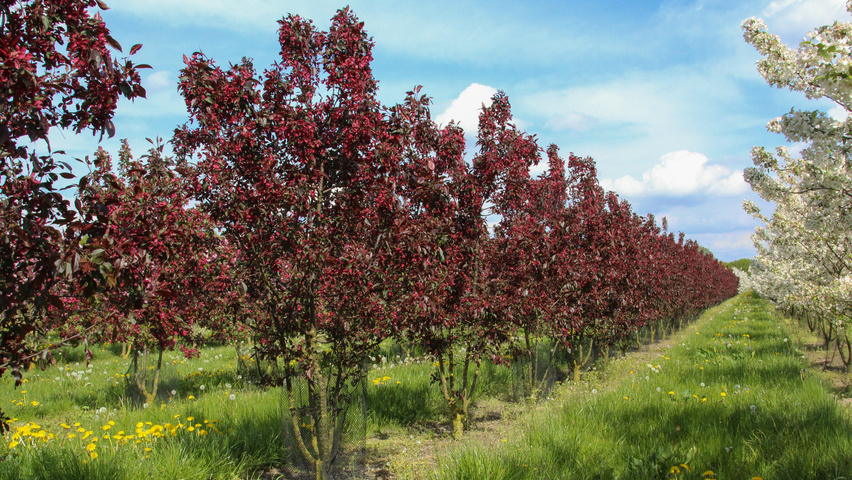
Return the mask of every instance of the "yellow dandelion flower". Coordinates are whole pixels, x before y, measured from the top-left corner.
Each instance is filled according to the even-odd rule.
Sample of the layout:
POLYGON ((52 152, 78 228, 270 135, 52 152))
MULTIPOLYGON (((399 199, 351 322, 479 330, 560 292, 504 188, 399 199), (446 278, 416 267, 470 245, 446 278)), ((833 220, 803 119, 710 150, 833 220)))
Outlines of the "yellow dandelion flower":
POLYGON ((92 443, 91 443, 86 446, 86 450, 89 452, 90 452, 94 451, 97 447, 96 444, 92 443))

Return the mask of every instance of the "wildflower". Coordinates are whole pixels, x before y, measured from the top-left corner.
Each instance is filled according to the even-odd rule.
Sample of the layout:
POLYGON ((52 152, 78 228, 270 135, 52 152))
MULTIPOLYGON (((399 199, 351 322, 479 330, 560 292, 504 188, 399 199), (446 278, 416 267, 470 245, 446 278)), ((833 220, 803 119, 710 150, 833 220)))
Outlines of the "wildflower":
POLYGON ((39 404, 40 403, 36 401, 32 401, 30 402, 32 406, 38 406, 39 404))
POLYGON ((236 395, 234 394, 230 394, 229 397, 230 400, 233 401, 236 399, 236 395))
POLYGON ((726 393, 725 392, 721 392, 721 394, 719 394, 723 397, 726 397, 726 393))
POLYGON ((91 443, 86 446, 86 450, 89 452, 91 452, 95 450, 97 446, 93 443, 91 443))
POLYGON ((186 398, 188 398, 188 400, 193 400, 196 398, 192 395, 190 395, 186 398))
POLYGON ((597 389, 592 389, 591 393, 594 395, 596 395, 598 393, 597 389))
POLYGON ((755 405, 751 405, 750 408, 752 414, 755 414, 757 409, 757 406, 755 405))
POLYGON ((226 383, 225 386, 228 389, 232 388, 231 384, 230 383, 226 383))
POLYGON ((206 387, 204 386, 206 385, 201 384, 203 385, 200 385, 199 389, 202 391, 204 391, 206 387))
POLYGON ((173 396, 175 396, 177 394, 176 390, 171 390, 170 394, 173 396))

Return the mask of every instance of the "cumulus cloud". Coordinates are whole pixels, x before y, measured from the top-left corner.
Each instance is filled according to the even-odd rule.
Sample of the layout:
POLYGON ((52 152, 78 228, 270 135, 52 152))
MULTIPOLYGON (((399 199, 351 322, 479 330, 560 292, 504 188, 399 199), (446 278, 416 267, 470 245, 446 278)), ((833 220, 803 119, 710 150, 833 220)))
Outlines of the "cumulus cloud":
POLYGON ((445 125, 452 121, 454 121, 463 128, 466 134, 471 136, 476 134, 478 127, 478 119, 483 106, 490 106, 493 95, 497 93, 496 89, 489 86, 476 83, 473 83, 465 88, 457 98, 452 101, 450 105, 446 110, 435 117, 436 122, 440 124, 445 125))
POLYGON ((776 0, 771 2, 762 12, 771 32, 779 34, 788 41, 796 43, 803 38, 805 34, 818 26, 830 24, 837 20, 844 21, 850 21, 850 16, 846 9, 845 0, 776 0))
POLYGON ((628 175, 616 179, 602 178, 601 186, 625 196, 685 196, 700 194, 719 196, 729 196, 741 194, 747 191, 749 187, 745 182, 741 170, 732 171, 725 166, 710 164, 708 159, 704 154, 683 150, 667 153, 661 157, 660 162, 642 174, 641 180, 628 175))
POLYGON ((838 121, 842 122, 847 120, 849 113, 845 108, 837 105, 828 110, 827 113, 830 117, 838 121))

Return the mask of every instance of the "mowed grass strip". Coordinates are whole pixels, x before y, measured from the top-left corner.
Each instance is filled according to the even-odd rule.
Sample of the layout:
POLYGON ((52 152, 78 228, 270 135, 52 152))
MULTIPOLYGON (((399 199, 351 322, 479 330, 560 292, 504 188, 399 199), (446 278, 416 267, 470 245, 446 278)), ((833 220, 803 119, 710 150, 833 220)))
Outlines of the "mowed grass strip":
POLYGON ((670 348, 653 355, 635 354, 632 361, 614 363, 606 386, 590 386, 580 394, 564 395, 565 402, 534 415, 518 429, 518 435, 494 449, 465 444, 444 460, 437 479, 753 479, 831 479, 852 478, 852 420, 816 374, 807 370, 800 347, 788 330, 782 317, 765 301, 752 294, 742 294, 706 312, 699 320, 672 338, 670 348))

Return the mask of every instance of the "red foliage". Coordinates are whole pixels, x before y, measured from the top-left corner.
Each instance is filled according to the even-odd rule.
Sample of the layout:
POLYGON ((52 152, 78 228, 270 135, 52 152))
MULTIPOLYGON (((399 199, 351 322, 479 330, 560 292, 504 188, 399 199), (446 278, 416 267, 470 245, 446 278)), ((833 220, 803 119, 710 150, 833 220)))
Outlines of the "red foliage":
POLYGON ((66 200, 59 194, 55 185, 60 176, 67 179, 73 178, 68 164, 56 160, 51 153, 39 157, 24 144, 32 140, 47 140, 50 129, 54 127, 112 135, 115 131, 111 120, 119 95, 131 99, 144 96, 137 69, 130 61, 113 61, 111 51, 120 49, 98 14, 90 15, 90 9, 97 6, 107 8, 98 0, 67 0, 33 1, 1 0, 0 5, 0 82, 4 87, 0 99, 0 193, 0 312, 0 375, 8 368, 20 379, 19 368, 32 353, 25 348, 24 339, 29 333, 41 330, 40 320, 49 305, 60 310, 64 307, 53 290, 62 275, 72 275, 77 265, 76 260, 84 253, 78 243, 81 226, 66 200))

